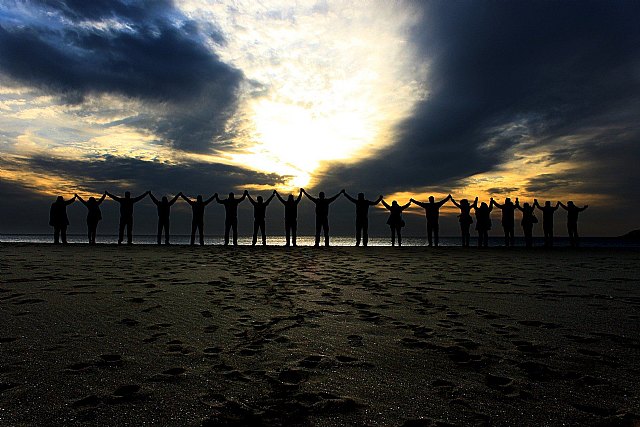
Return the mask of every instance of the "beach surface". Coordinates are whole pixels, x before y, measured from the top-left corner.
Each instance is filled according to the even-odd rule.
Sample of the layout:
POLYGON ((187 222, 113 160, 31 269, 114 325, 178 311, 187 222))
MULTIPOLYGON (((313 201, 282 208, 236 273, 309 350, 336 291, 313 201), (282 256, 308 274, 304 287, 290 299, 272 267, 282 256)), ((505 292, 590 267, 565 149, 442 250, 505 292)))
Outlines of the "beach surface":
POLYGON ((640 251, 632 249, 529 250, 441 248, 389 248, 177 247, 97 245, 0 244, 0 425, 309 425, 326 426, 573 425, 640 426, 640 251))

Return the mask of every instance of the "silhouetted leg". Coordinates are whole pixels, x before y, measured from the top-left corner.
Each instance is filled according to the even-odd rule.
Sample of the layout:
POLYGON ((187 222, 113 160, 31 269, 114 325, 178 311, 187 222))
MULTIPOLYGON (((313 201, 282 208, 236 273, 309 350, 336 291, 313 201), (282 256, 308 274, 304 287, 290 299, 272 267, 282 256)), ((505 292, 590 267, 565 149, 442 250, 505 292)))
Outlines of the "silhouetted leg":
POLYGON ((360 246, 361 238, 363 229, 361 221, 358 219, 356 219, 356 246, 360 246))
POLYGON ((266 246, 266 225, 264 220, 262 220, 260 224, 258 225, 260 225, 262 240, 262 245, 265 246, 266 246))
POLYGON ((427 230, 428 246, 432 246, 433 244, 433 227, 431 223, 427 220, 427 230))
POLYGON ((232 225, 233 240, 233 244, 234 246, 238 244, 237 241, 237 219, 233 219, 232 222, 231 227, 232 225))
POLYGON ((194 245, 195 243, 195 235, 198 223, 192 220, 191 235, 190 241, 190 245, 194 245))
POLYGON ((257 242, 257 236, 258 232, 259 224, 257 220, 254 220, 253 234, 252 241, 252 245, 255 245, 257 242))
POLYGON ((165 244, 170 244, 170 220, 167 218, 165 225, 165 244))
POLYGON ((362 232, 363 246, 368 246, 368 219, 364 219, 362 222, 362 232))
POLYGON ((316 222, 315 241, 315 246, 319 246, 321 229, 322 225, 322 220, 318 217, 316 215, 316 222))
POLYGON ((161 241, 162 235, 162 231, 164 227, 163 221, 159 219, 158 221, 157 230, 157 244, 160 245, 162 240, 161 241))
POLYGON ((231 222, 228 220, 225 221, 225 225, 224 244, 225 246, 229 244, 229 235, 231 227, 231 222))
POLYGON ((293 246, 297 246, 296 240, 297 234, 297 220, 293 220, 291 224, 292 236, 292 242, 293 246))
POLYGON ((329 229, 328 218, 325 218, 323 222, 325 246, 329 246, 329 229))
POLYGON ((291 230, 292 228, 290 223, 286 222, 285 225, 285 226, 286 246, 290 246, 290 236, 291 230))
POLYGON ((125 219, 121 217, 120 220, 119 225, 118 244, 120 244, 123 242, 124 236, 124 229, 126 225, 125 219))
POLYGON ((60 239, 63 244, 67 244, 66 234, 67 228, 67 226, 66 225, 62 225, 60 228, 60 239))
POLYGON ((392 225, 390 226, 391 232, 391 238, 392 246, 395 246, 395 232, 396 230, 394 226, 392 225))
POLYGON ((127 223, 127 244, 132 244, 132 234, 133 218, 130 218, 127 223))
POLYGON ((554 228, 550 227, 548 232, 549 238, 549 247, 553 247, 553 237, 554 239, 553 233, 553 229, 554 228))
POLYGON ((398 246, 400 246, 402 245, 401 226, 398 226, 397 230, 397 234, 398 246))
POLYGON ((199 242, 202 247, 204 244, 204 237, 203 226, 203 222, 199 222, 198 224, 199 234, 199 242))
POLYGON ((57 244, 60 242, 60 227, 56 226, 54 226, 54 243, 57 244))

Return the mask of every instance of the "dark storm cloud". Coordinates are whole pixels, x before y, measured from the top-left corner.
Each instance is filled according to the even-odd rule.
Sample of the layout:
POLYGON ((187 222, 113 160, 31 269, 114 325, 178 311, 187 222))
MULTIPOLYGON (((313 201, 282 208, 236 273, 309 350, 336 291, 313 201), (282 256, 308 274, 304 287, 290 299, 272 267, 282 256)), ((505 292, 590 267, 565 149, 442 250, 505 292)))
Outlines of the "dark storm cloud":
MULTIPOLYGON (((519 151, 546 145, 558 156, 557 161, 572 157, 572 152, 559 139, 564 136, 588 132, 592 128, 626 129, 636 126, 640 95, 640 26, 636 24, 640 11, 640 2, 504 2, 441 1, 415 4, 424 9, 423 22, 413 31, 413 42, 430 64, 427 86, 430 92, 428 98, 417 106, 412 116, 397 127, 398 138, 395 144, 374 159, 352 166, 336 166, 324 179, 323 185, 338 184, 387 192, 431 185, 455 185, 458 179, 494 169, 509 160, 507 150, 517 145, 519 151)), ((629 169, 631 158, 612 158, 609 166, 629 169)), ((580 156, 596 161, 598 153, 587 150, 580 156)), ((627 185, 624 181, 613 185, 627 185)))
POLYGON ((206 151, 211 148, 212 139, 223 134, 225 123, 236 107, 238 87, 243 78, 242 73, 221 61, 205 44, 207 37, 222 42, 220 35, 210 30, 204 31, 195 23, 185 18, 167 1, 128 2, 122 1, 45 1, 30 2, 34 15, 11 15, 8 10, 0 11, 6 18, 0 26, 0 71, 23 84, 36 87, 51 93, 58 94, 67 102, 76 103, 93 94, 111 93, 142 100, 158 115, 140 116, 135 124, 159 133, 178 148, 193 151, 206 151), (105 20, 119 23, 106 29, 88 25, 87 22, 101 22, 105 20), (44 11, 50 14, 47 19, 38 18, 44 11))

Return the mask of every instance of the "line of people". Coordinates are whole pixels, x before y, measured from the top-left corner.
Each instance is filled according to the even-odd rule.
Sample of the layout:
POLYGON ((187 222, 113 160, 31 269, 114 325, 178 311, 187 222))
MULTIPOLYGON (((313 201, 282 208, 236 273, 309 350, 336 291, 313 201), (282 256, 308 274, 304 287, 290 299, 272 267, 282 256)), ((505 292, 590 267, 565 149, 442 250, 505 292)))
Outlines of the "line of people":
POLYGON ((533 246, 533 229, 538 220, 534 213, 535 208, 542 212, 545 247, 553 246, 553 215, 560 206, 567 211, 567 225, 571 246, 578 246, 577 222, 579 213, 589 206, 578 208, 571 200, 565 205, 558 201, 554 206, 547 200, 542 207, 535 198, 533 204, 525 203, 521 206, 517 197, 514 204, 508 197, 502 205, 491 198, 489 204, 482 202, 478 207, 478 197, 471 204, 468 199, 462 199, 458 202, 450 195, 437 202, 431 195, 426 203, 412 199, 402 206, 394 200, 390 206, 381 195, 375 200, 367 200, 361 192, 355 199, 343 190, 328 199, 323 191, 314 197, 301 188, 297 197, 291 194, 285 199, 275 190, 265 201, 260 195, 254 200, 246 189, 239 199, 231 191, 225 199, 220 198, 217 193, 205 200, 199 194, 194 201, 180 192, 170 200, 165 195, 159 200, 149 191, 132 198, 130 192, 125 192, 124 198, 106 192, 98 199, 91 197, 86 201, 76 193, 69 201, 58 195, 50 210, 50 225, 54 227, 54 243, 66 243, 66 230, 69 223, 65 208, 77 199, 87 208, 88 242, 95 245, 97 226, 102 217, 100 207, 106 196, 119 203, 120 213, 118 244, 123 244, 125 229, 127 236, 127 244, 132 244, 132 236, 134 204, 149 196, 158 209, 157 243, 161 245, 163 233, 165 245, 170 243, 170 209, 180 197, 192 207, 191 245, 195 245, 195 237, 198 232, 199 245, 204 245, 204 208, 214 200, 225 207, 225 223, 224 244, 229 245, 231 236, 233 245, 237 245, 238 205, 247 198, 253 206, 254 222, 252 244, 256 245, 260 231, 262 245, 266 245, 265 217, 267 207, 275 196, 284 205, 286 246, 296 246, 297 224, 297 207, 304 194, 315 206, 316 221, 315 234, 315 246, 319 246, 323 233, 325 246, 329 246, 329 205, 342 195, 356 206, 356 246, 368 246, 368 208, 382 203, 389 212, 387 223, 391 229, 391 246, 402 246, 402 228, 406 225, 401 213, 412 204, 422 207, 426 213, 428 246, 439 246, 439 217, 442 206, 450 201, 460 210, 459 219, 463 247, 470 245, 470 227, 474 222, 470 211, 474 210, 479 247, 488 247, 488 234, 491 227, 491 213, 494 206, 501 210, 502 216, 501 221, 504 232, 505 246, 514 246, 515 210, 523 212, 521 222, 527 247, 533 246))

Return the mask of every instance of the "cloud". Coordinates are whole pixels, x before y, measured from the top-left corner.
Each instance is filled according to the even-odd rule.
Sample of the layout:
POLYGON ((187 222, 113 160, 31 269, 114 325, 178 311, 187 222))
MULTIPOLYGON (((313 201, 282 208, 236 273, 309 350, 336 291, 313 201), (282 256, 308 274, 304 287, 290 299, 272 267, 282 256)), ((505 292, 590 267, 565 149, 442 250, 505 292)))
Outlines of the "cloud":
POLYGON ((181 150, 208 151, 214 138, 224 135, 226 122, 236 108, 239 87, 243 80, 242 72, 222 62, 210 48, 211 43, 222 42, 221 36, 210 30, 203 30, 193 21, 186 18, 167 1, 130 2, 120 1, 43 1, 20 5, 13 11, 7 8, 0 12, 5 18, 0 26, 0 71, 21 84, 59 95, 68 103, 80 103, 91 95, 112 94, 143 100, 153 113, 136 117, 136 125, 155 131, 181 150))

